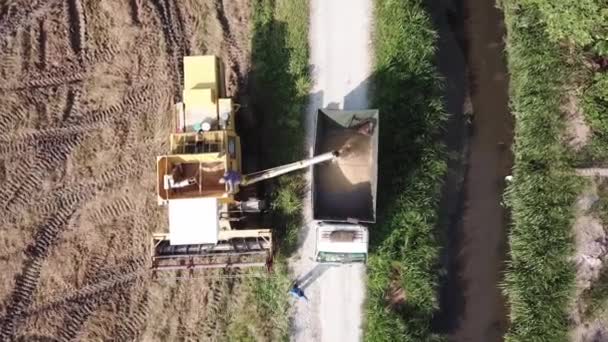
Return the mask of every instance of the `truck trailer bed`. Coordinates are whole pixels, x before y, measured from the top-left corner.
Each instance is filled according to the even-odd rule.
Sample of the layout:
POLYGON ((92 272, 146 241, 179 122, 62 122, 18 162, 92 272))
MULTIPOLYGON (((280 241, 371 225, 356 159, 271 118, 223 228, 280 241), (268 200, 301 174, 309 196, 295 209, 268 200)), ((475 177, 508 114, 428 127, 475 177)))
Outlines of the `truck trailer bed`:
POLYGON ((313 169, 312 195, 313 207, 313 219, 318 220, 340 222, 375 222, 376 214, 377 162, 378 130, 378 110, 347 111, 320 109, 317 114, 314 150, 314 155, 336 150, 343 150, 341 157, 330 163, 317 164, 313 169))

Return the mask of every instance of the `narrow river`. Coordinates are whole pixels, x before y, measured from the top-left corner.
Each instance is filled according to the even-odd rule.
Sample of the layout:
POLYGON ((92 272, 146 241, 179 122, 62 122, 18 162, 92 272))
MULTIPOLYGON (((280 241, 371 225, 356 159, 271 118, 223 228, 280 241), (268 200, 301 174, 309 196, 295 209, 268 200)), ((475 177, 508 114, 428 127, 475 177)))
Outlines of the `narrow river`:
POLYGON ((445 259, 447 275, 441 291, 441 311, 435 322, 436 329, 448 334, 450 341, 485 342, 502 341, 508 322, 505 301, 500 289, 507 253, 508 214, 501 204, 505 184, 504 177, 509 175, 513 160, 511 150, 513 130, 513 121, 508 105, 508 76, 503 42, 505 31, 502 14, 491 0, 442 0, 433 4, 430 9, 440 36, 438 63, 447 84, 446 107, 451 116, 448 126, 446 141, 451 156, 462 156, 449 161, 450 170, 444 191, 442 224, 447 230, 447 245, 445 259))

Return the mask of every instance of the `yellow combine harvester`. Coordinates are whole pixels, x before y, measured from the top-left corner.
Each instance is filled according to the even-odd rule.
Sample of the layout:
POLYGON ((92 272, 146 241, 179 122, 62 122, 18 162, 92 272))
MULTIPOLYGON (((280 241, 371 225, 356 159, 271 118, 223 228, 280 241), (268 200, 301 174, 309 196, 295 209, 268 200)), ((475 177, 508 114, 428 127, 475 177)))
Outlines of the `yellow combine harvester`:
POLYGON ((240 187, 336 158, 339 152, 331 152, 309 159, 242 176, 240 139, 235 130, 235 106, 230 98, 225 98, 222 66, 216 56, 190 56, 184 58, 184 79, 183 102, 176 104, 175 132, 170 135, 170 154, 157 157, 157 196, 159 205, 168 206, 169 232, 153 234, 153 269, 160 270, 264 266, 270 264, 272 256, 272 230, 247 227, 247 216, 263 209, 263 202, 252 197, 239 202, 235 197, 239 192, 240 187))

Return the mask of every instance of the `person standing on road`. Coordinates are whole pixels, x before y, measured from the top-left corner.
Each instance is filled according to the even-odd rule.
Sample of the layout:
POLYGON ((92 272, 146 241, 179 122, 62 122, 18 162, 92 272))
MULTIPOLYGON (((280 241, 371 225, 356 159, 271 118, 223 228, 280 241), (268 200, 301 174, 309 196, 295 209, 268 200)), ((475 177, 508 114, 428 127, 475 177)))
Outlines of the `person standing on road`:
POLYGON ((296 298, 301 299, 305 299, 303 300, 308 301, 308 299, 305 294, 303 290, 299 287, 297 283, 294 283, 293 287, 290 289, 289 293, 296 298))

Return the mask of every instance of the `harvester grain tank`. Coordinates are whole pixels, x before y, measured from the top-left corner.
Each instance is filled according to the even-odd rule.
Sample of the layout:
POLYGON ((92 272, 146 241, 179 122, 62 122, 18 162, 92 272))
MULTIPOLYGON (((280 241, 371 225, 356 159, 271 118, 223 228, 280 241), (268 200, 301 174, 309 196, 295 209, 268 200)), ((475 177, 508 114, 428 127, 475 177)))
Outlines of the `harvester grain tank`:
POLYGON ((168 208, 169 232, 153 234, 152 249, 153 269, 160 270, 263 266, 269 264, 272 257, 272 237, 271 228, 252 227, 248 218, 259 213, 264 207, 264 202, 241 193, 241 187, 320 163, 335 160, 340 151, 331 150, 312 158, 242 176, 241 142, 235 128, 235 105, 230 98, 225 97, 222 66, 216 56, 191 56, 184 58, 184 79, 183 102, 176 104, 174 117, 175 129, 170 135, 170 154, 157 156, 157 195, 158 203, 168 208))
POLYGON ((314 153, 323 153, 339 148, 343 150, 342 156, 333 163, 320 164, 313 167, 312 182, 312 199, 313 217, 316 228, 316 240, 315 259, 319 262, 340 263, 363 262, 367 260, 369 234, 367 226, 375 222, 376 216, 377 171, 378 134, 379 115, 378 110, 347 111, 324 109, 319 109, 317 113, 315 136, 314 153))

